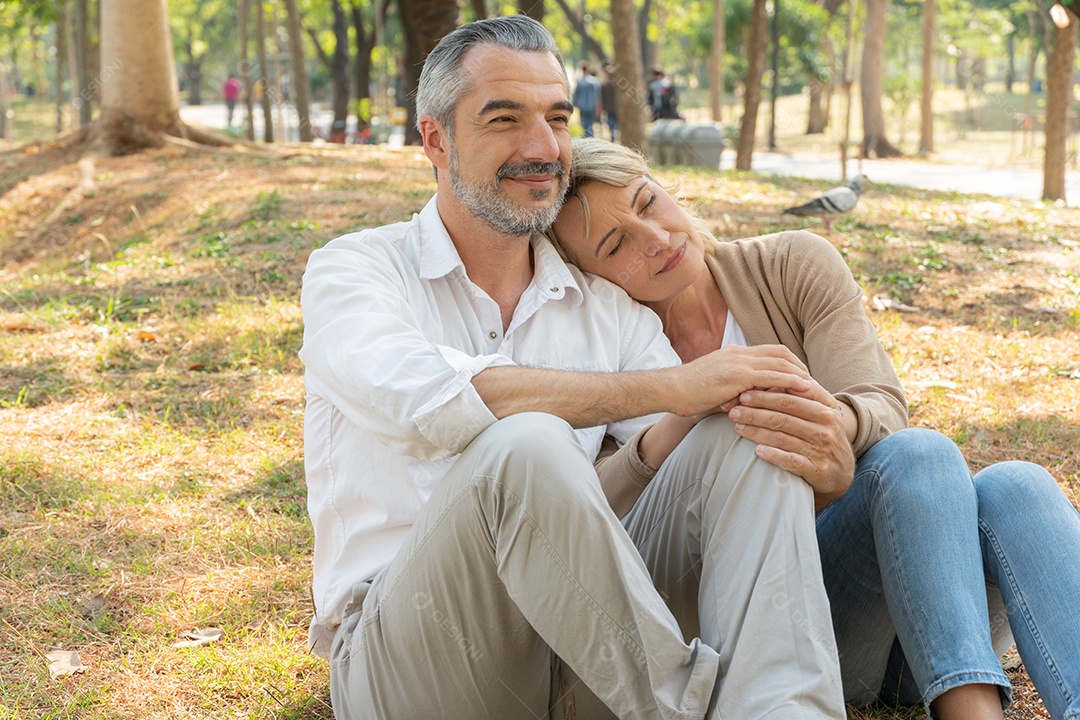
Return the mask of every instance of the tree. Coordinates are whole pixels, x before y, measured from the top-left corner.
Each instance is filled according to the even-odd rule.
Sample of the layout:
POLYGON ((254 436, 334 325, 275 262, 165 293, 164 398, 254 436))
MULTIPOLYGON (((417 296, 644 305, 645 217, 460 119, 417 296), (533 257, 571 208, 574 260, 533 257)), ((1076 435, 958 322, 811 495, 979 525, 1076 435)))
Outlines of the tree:
MULTIPOLYGON (((920 111, 921 119, 920 143, 918 153, 920 157, 927 157, 933 150, 934 141, 933 114, 933 64, 935 44, 935 0, 924 0, 923 17, 922 24, 923 28, 922 37, 923 42, 922 55, 922 81, 920 111)), ((1008 35, 1011 41, 1012 35, 1008 35)))
POLYGON ((611 0, 612 35, 622 40, 615 43, 615 72, 617 116, 619 120, 620 143, 648 154, 648 143, 646 131, 646 104, 644 94, 644 75, 638 38, 637 18, 633 0, 611 0))
POLYGON ((722 114, 724 102, 724 55, 726 51, 725 34, 725 0, 713 0, 712 45, 708 62, 709 68, 710 106, 712 119, 716 122, 722 122, 722 114))
POLYGON ((744 92, 744 110, 736 150, 736 169, 748 171, 752 169, 752 158, 755 141, 756 125, 761 96, 761 88, 768 42, 768 17, 767 0, 754 0, 751 18, 748 54, 748 67, 744 92))
POLYGON ((349 108, 348 64, 349 54, 348 22, 340 0, 331 0, 330 4, 333 15, 333 26, 334 48, 329 54, 324 48, 318 34, 309 26, 307 31, 313 42, 319 59, 329 72, 331 80, 333 117, 330 135, 333 141, 343 142, 349 108))
POLYGON ((518 0, 518 7, 520 12, 542 23, 544 22, 545 6, 544 0, 518 0))
POLYGON ((298 117, 299 131, 299 138, 301 142, 309 142, 313 140, 310 116, 309 86, 303 48, 301 20, 296 0, 285 0, 287 20, 287 28, 289 48, 292 63, 293 89, 293 95, 298 117))
POLYGON ((903 154, 887 140, 885 130, 885 120, 882 101, 883 89, 883 63, 887 8, 888 0, 867 0, 867 15, 864 27, 864 46, 861 70, 861 93, 864 137, 862 145, 862 157, 896 157, 903 154))
POLYGON ((244 89, 245 115, 245 124, 244 135, 250 141, 254 141, 254 90, 248 52, 249 52, 249 41, 248 34, 250 14, 249 0, 240 0, 238 6, 238 35, 240 79, 244 89))
POLYGON ((406 132, 406 144, 419 144, 421 139, 416 127, 415 94, 424 60, 441 38, 456 28, 460 21, 460 9, 457 0, 398 0, 400 18, 404 29, 406 50, 405 55, 405 73, 406 89, 409 99, 406 132))
POLYGON ((1047 69, 1047 100, 1046 111, 1043 200, 1065 200, 1066 145, 1069 129, 1069 108, 1073 95, 1073 71, 1080 18, 1077 14, 1074 6, 1068 9, 1058 4, 1054 9, 1054 21, 1053 38, 1047 69))
POLYGON ((267 31, 266 26, 264 0, 255 0, 256 18, 256 49, 259 67, 259 85, 261 89, 260 98, 264 121, 264 142, 273 143, 273 122, 270 93, 269 72, 266 47, 266 39, 267 31))
POLYGON ((566 0, 556 0, 556 2, 562 10, 573 28, 581 38, 585 48, 596 60, 601 61, 610 57, 604 48, 589 31, 584 18, 571 8, 566 0))
POLYGON ((118 0, 101 0, 101 63, 102 107, 100 137, 106 150, 113 155, 127 154, 162 145, 167 135, 182 137, 204 143, 221 145, 228 144, 224 139, 186 127, 179 117, 179 92, 165 0, 148 0, 135 4, 118 0))
POLYGON ((90 77, 88 63, 89 46, 90 42, 88 0, 73 0, 74 11, 75 69, 73 75, 76 84, 75 105, 79 113, 79 120, 80 126, 88 126, 92 121, 92 109, 93 93, 90 87, 90 77))

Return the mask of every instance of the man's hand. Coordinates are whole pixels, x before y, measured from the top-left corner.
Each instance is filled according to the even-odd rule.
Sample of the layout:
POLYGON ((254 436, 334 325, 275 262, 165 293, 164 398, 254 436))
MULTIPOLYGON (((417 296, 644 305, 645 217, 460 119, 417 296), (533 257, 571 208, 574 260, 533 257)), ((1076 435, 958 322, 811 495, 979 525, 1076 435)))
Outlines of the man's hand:
POLYGON ((744 391, 729 412, 739 434, 758 443, 757 454, 764 460, 804 478, 815 490, 816 503, 820 508, 843 495, 852 484, 855 462, 850 441, 858 430, 853 408, 839 402, 815 381, 807 391, 778 388, 744 391))
POLYGON ((814 384, 805 365, 786 347, 778 345, 727 346, 707 354, 681 366, 669 369, 673 376, 672 395, 672 406, 666 409, 684 417, 721 411, 737 403, 741 393, 756 388, 770 388, 797 393, 808 393, 814 384))

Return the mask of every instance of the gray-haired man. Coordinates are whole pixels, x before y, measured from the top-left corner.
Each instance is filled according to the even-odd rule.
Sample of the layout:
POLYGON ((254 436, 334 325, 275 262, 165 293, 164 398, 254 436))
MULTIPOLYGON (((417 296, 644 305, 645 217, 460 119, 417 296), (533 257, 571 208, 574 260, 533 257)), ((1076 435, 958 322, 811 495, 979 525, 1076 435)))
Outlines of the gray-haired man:
POLYGON ((817 557, 812 490, 803 480, 756 459, 752 443, 737 438, 725 416, 696 420, 751 387, 801 387, 808 375, 794 356, 779 348, 743 348, 744 362, 734 363, 722 352, 679 366, 656 317, 613 286, 565 265, 541 234, 561 207, 569 164, 571 112, 565 71, 551 36, 536 22, 519 15, 469 24, 448 35, 426 60, 416 103, 424 149, 436 170, 438 193, 412 221, 341 237, 311 255, 303 289, 308 400, 305 429, 309 506, 315 532, 313 645, 331 658, 331 693, 337 718, 556 718, 597 698, 621 718, 745 717, 840 718, 844 715, 835 645, 817 557), (594 470, 605 433, 624 446, 594 470), (620 522, 606 497, 627 496, 638 499, 620 522))

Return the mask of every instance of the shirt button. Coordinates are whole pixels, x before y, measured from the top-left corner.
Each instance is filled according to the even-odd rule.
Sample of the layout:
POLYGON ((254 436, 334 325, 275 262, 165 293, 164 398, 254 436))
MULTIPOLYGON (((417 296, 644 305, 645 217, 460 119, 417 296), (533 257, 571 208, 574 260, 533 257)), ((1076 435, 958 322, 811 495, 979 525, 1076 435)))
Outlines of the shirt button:
POLYGON ((557 293, 559 289, 558 287, 552 287, 548 290, 553 293, 557 293))
POLYGON ((492 339, 496 339, 497 338, 497 334, 495 331, 491 331, 488 336, 492 339))

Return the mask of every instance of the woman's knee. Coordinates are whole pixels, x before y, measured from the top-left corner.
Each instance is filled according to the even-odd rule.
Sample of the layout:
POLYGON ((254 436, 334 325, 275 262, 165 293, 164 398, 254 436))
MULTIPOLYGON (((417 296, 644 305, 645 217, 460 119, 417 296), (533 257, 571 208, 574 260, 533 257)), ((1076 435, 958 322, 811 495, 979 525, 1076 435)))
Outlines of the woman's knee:
POLYGON ((1006 518, 1014 519, 1022 517, 1032 520, 1056 513, 1075 514, 1074 510, 1050 473, 1043 467, 1033 463, 1020 461, 1006 461, 989 466, 974 476, 974 484, 977 493, 980 518, 995 524, 1006 518))
POLYGON ((908 428, 889 435, 870 448, 857 462, 855 471, 856 483, 867 483, 872 491, 888 498, 891 505, 910 505, 913 509, 924 512, 931 507, 956 510, 975 506, 975 493, 967 463, 955 443, 948 437, 936 431, 920 428, 908 428))

